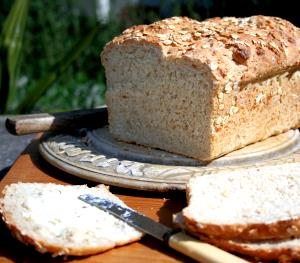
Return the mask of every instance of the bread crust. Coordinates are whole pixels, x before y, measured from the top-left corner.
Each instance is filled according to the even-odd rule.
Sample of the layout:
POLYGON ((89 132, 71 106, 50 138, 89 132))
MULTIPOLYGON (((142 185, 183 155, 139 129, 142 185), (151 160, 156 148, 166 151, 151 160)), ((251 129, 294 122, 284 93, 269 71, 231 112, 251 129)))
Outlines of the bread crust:
POLYGON ((278 17, 264 16, 259 15, 246 18, 237 18, 233 17, 217 18, 208 19, 201 22, 185 17, 174 17, 159 21, 149 25, 140 25, 129 28, 106 45, 101 55, 102 62, 106 67, 107 55, 115 46, 126 45, 137 43, 141 45, 148 44, 159 47, 164 55, 169 59, 175 60, 182 59, 192 63, 193 67, 200 67, 204 64, 209 67, 216 81, 224 83, 233 82, 241 83, 254 82, 300 67, 300 33, 299 29, 289 22, 278 17))
POLYGON ((293 219, 279 221, 271 223, 251 224, 246 224, 220 225, 205 223, 200 224, 192 218, 192 216, 187 213, 183 209, 183 215, 185 223, 186 229, 192 233, 200 234, 204 234, 214 238, 231 239, 235 239, 251 241, 274 239, 278 240, 283 239, 288 239, 294 237, 300 237, 300 217, 293 219))

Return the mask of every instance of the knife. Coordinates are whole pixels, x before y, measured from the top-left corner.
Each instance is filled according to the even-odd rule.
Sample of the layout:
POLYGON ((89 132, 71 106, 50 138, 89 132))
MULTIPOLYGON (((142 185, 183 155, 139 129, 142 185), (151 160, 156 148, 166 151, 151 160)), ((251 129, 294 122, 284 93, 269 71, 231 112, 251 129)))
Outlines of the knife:
POLYGON ((14 135, 23 135, 33 133, 51 131, 71 131, 78 128, 94 128, 103 126, 108 124, 108 116, 106 107, 103 107, 95 109, 78 110, 66 112, 48 113, 21 115, 10 116, 6 119, 6 123, 5 123, 7 131, 14 135))
POLYGON ((172 229, 149 218, 129 208, 120 205, 103 198, 102 198, 88 194, 78 196, 80 200, 107 212, 124 221, 133 227, 164 242, 174 249, 200 262, 211 263, 222 263, 226 262, 235 263, 245 263, 249 261, 244 260, 225 251, 187 235, 180 230, 172 229))

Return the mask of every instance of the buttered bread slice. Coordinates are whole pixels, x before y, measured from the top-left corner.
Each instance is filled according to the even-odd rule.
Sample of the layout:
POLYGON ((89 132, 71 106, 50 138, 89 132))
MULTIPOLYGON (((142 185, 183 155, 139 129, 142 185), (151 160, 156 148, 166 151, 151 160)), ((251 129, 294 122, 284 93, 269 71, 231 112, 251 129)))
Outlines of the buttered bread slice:
POLYGON ((105 212, 87 204, 77 198, 83 194, 91 194, 101 198, 105 198, 124 206, 126 205, 118 198, 108 191, 104 185, 90 188, 84 185, 64 185, 36 183, 19 183, 6 186, 3 197, 0 201, 1 215, 5 223, 15 237, 26 244, 34 246, 39 252, 43 253, 50 252, 53 256, 64 255, 76 255, 83 256, 97 253, 141 239, 142 234, 138 231, 124 222, 105 212))

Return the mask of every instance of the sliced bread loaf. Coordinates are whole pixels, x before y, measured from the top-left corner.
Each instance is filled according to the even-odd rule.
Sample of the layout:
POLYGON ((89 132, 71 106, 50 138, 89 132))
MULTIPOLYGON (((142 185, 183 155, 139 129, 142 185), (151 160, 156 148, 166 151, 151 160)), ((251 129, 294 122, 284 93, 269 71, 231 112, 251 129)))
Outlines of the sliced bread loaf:
POLYGON ((54 184, 30 183, 19 183, 9 185, 4 189, 3 196, 0 201, 0 211, 2 218, 15 237, 26 244, 33 245, 40 253, 50 252, 53 256, 62 255, 86 255, 98 253, 103 251, 135 241, 141 238, 142 234, 122 221, 107 213, 89 205, 78 199, 78 196, 82 194, 92 194, 99 197, 111 200, 125 206, 123 202, 115 196, 109 192, 107 188, 103 185, 97 187, 89 188, 83 185, 66 186, 54 184))
POLYGON ((191 178, 187 186, 187 191, 188 205, 182 212, 185 226, 190 232, 198 234, 203 234, 224 239, 254 240, 279 239, 284 239, 300 236, 300 167, 296 164, 283 165, 271 167, 249 168, 243 171, 235 170, 228 170, 206 175, 191 178))
POLYGON ((210 19, 201 22, 184 17, 173 17, 147 25, 135 26, 126 30, 107 44, 102 53, 101 59, 105 68, 107 83, 106 103, 109 115, 109 127, 112 135, 118 139, 153 147, 207 161, 266 138, 300 126, 300 43, 300 30, 289 22, 279 18, 263 16, 253 16, 246 18, 237 18, 231 17, 210 19))

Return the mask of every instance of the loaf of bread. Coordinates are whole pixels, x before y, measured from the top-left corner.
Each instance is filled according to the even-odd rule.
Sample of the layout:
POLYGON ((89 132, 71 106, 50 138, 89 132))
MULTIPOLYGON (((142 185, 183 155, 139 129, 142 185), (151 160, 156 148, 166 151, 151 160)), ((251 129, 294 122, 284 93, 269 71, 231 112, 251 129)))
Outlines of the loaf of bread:
POLYGON ((298 164, 289 164, 280 166, 255 168, 250 167, 242 171, 238 169, 226 172, 222 171, 202 176, 197 176, 190 179, 187 188, 187 192, 188 206, 182 210, 182 214, 186 228, 193 233, 197 233, 224 239, 235 239, 251 241, 274 239, 287 239, 293 237, 300 237, 300 180, 298 164))
POLYGON ((126 206, 122 201, 108 191, 106 187, 102 185, 97 187, 89 188, 83 185, 72 185, 66 186, 54 184, 30 183, 19 183, 9 185, 4 189, 3 196, 0 200, 0 213, 5 223, 15 237, 25 244, 34 246, 36 250, 42 253, 50 252, 53 256, 64 255, 88 255, 97 253, 141 239, 142 234, 124 222, 105 212, 87 204, 78 199, 79 195, 86 194, 91 194, 99 197, 108 199, 121 205, 126 206))
POLYGON ((275 17, 255 16, 247 18, 235 18, 231 17, 210 19, 200 22, 184 17, 174 17, 147 25, 133 26, 107 44, 100 57, 105 68, 107 82, 106 101, 109 113, 109 124, 112 135, 121 140, 158 148, 201 160, 208 161, 252 143, 300 126, 300 30, 289 22, 275 17))

